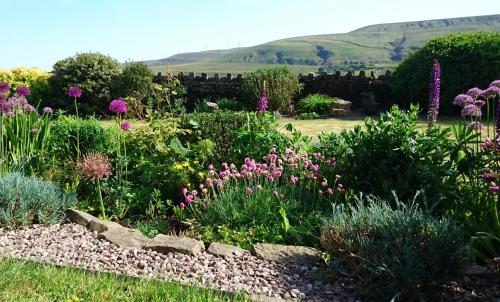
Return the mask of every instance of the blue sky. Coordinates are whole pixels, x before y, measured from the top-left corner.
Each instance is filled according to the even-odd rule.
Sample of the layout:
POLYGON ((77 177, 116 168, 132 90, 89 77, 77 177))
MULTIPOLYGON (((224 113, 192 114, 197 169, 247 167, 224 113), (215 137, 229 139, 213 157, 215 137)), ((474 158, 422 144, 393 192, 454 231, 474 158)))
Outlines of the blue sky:
POLYGON ((182 0, 176 1, 162 0, 0 0, 1 23, 0 36, 0 68, 9 68, 19 66, 29 67, 34 66, 49 70, 56 61, 80 52, 92 51, 107 54, 121 61, 166 58, 174 53, 255 45, 273 40, 296 36, 346 32, 362 26, 381 23, 480 15, 500 13, 500 2, 496 0, 442 0, 393 1, 385 0, 208 0, 182 0))

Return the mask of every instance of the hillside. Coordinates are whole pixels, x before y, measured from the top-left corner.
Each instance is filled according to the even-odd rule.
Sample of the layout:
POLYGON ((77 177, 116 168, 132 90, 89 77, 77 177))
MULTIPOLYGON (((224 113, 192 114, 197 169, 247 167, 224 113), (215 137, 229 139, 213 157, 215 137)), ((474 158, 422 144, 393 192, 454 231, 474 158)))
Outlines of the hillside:
POLYGON ((500 32, 500 15, 481 16, 383 24, 366 26, 347 33, 297 37, 274 41, 251 47, 233 49, 180 54, 161 60, 148 61, 149 66, 155 66, 155 70, 161 70, 167 63, 173 71, 222 72, 247 71, 271 64, 279 64, 291 66, 293 70, 302 72, 316 71, 320 68, 334 70, 370 69, 374 70, 392 68, 412 52, 421 47, 431 38, 457 32, 491 31, 500 32))

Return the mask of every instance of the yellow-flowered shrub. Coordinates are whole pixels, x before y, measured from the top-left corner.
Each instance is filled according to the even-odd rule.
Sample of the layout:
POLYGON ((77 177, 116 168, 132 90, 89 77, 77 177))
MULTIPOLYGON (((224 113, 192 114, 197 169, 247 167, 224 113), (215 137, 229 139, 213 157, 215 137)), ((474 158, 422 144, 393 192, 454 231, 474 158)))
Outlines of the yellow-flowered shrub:
POLYGON ((19 68, 7 69, 0 69, 0 82, 7 82, 10 86, 13 93, 17 87, 24 85, 30 87, 31 94, 29 97, 30 102, 36 105, 47 98, 49 93, 49 87, 48 80, 51 75, 49 72, 44 71, 37 68, 31 68, 17 67, 19 68))

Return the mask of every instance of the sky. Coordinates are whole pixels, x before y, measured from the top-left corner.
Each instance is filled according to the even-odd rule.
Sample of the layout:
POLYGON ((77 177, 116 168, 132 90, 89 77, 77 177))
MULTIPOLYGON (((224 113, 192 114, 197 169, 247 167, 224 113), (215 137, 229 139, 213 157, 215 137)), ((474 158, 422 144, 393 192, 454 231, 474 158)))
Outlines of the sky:
POLYGON ((318 34, 327 34, 347 32, 363 26, 384 23, 494 14, 500 13, 500 0, 401 0, 397 1, 379 0, 178 0, 0 0, 1 23, 0 30, 0 68, 27 67, 38 67, 49 71, 55 62, 80 52, 99 52, 113 57, 122 62, 164 58, 177 53, 258 45, 262 43, 289 37, 318 34))

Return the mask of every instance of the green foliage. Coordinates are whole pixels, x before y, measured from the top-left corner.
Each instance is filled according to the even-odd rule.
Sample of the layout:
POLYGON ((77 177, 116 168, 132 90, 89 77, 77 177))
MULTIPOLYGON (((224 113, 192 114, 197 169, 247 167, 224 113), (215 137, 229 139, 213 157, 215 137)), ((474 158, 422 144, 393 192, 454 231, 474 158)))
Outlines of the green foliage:
POLYGON ((404 111, 395 106, 388 112, 382 113, 378 120, 367 118, 364 123, 364 127, 358 126, 353 130, 343 132, 339 134, 325 134, 321 136, 317 149, 326 155, 336 157, 339 169, 348 187, 356 191, 383 197, 389 200, 393 197, 393 190, 397 194, 400 200, 409 200, 417 191, 424 190, 421 201, 429 208, 436 207, 440 209, 449 208, 455 197, 457 188, 455 183, 456 175, 452 162, 446 160, 449 156, 461 147, 463 142, 453 142, 450 138, 450 129, 433 128, 429 131, 421 132, 417 131, 418 107, 411 107, 411 111, 404 111))
POLYGON ((297 118, 301 120, 305 120, 320 119, 321 117, 320 115, 315 112, 312 112, 308 113, 301 113, 297 115, 297 118))
POLYGON ((319 114, 323 116, 327 116, 331 114, 333 109, 332 105, 335 101, 335 99, 325 95, 319 94, 310 94, 304 98, 299 101, 297 108, 300 113, 315 113, 319 114))
POLYGON ((235 112, 219 110, 211 113, 194 113, 182 115, 180 117, 180 127, 188 130, 191 132, 183 137, 182 141, 186 141, 192 144, 204 140, 209 140, 215 144, 215 150, 211 159, 215 162, 222 162, 227 160, 227 157, 230 152, 230 145, 234 140, 236 135, 236 131, 242 127, 247 121, 247 115, 243 112, 235 112))
POLYGON ((127 63, 120 74, 116 80, 116 84, 117 94, 123 97, 131 96, 136 93, 144 97, 150 92, 153 76, 151 71, 146 64, 141 62, 139 63, 127 63))
POLYGON ((217 104, 220 110, 236 111, 240 111, 244 110, 244 106, 243 105, 240 101, 231 99, 224 98, 216 101, 217 104))
POLYGON ((479 232, 472 236, 471 237, 469 243, 469 255, 472 261, 482 263, 488 263, 490 260, 500 256, 500 237, 496 236, 491 233, 479 232))
POLYGON ((429 75, 434 57, 438 59, 442 69, 441 86, 441 104, 440 113, 445 114, 458 113, 458 109, 452 107, 451 102, 455 96, 471 87, 484 87, 494 80, 500 78, 500 60, 497 59, 500 52, 500 33, 488 32, 490 33, 464 33, 435 38, 426 43, 422 48, 412 54, 398 66, 390 81, 394 92, 402 104, 406 105, 412 102, 419 102, 425 109, 428 102, 428 95, 429 75))
POLYGON ((16 88, 21 86, 25 86, 29 87, 30 91, 30 98, 34 104, 38 105, 42 101, 49 96, 50 90, 49 86, 48 81, 50 77, 50 73, 41 70, 36 68, 28 68, 21 67, 8 70, 0 69, 0 82, 6 82, 10 85, 12 94, 16 88))
POLYGON ((54 90, 54 95, 57 99, 59 103, 57 105, 69 111, 73 110, 72 100, 67 95, 68 88, 71 86, 79 86, 82 90, 82 96, 79 100, 79 110, 84 114, 108 114, 107 106, 112 97, 112 83, 120 75, 120 65, 114 58, 97 53, 80 53, 59 61, 54 64, 51 78, 49 82, 54 90))
POLYGON ((133 227, 137 229, 147 237, 149 238, 153 238, 157 235, 159 234, 163 234, 169 230, 170 226, 168 222, 169 221, 161 220, 150 220, 146 221, 139 221, 135 223, 133 227))
POLYGON ((17 173, 12 173, 4 176, 0 176, 0 225, 11 227, 17 227, 26 226, 34 223, 49 224, 61 222, 64 218, 66 209, 74 203, 75 199, 71 196, 64 194, 54 183, 43 181, 33 177, 25 177, 17 173))
POLYGON ((264 82, 268 95, 268 105, 270 111, 278 111, 282 113, 291 113, 291 109, 290 106, 295 95, 302 89, 302 85, 299 81, 297 76, 292 73, 287 67, 275 67, 277 68, 265 69, 260 69, 254 72, 245 74, 245 78, 243 86, 243 100, 247 108, 256 108, 261 89, 264 87, 264 82))
POLYGON ((332 259, 338 259, 340 266, 346 268, 353 279, 360 294, 374 301, 388 301, 392 299, 404 301, 409 298, 414 298, 425 291, 425 287, 445 280, 451 275, 458 273, 465 263, 464 243, 461 230, 449 219, 435 219, 418 209, 415 204, 409 205, 398 203, 396 209, 392 209, 388 202, 369 196, 365 198, 359 198, 355 204, 346 209, 338 208, 334 211, 332 218, 326 222, 321 237, 322 246, 331 254, 332 259))

